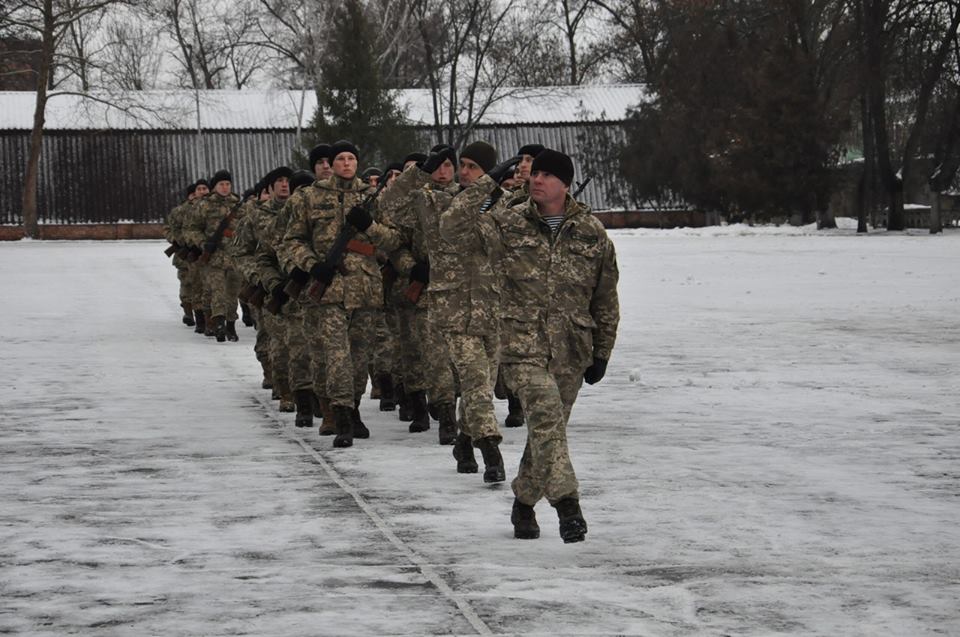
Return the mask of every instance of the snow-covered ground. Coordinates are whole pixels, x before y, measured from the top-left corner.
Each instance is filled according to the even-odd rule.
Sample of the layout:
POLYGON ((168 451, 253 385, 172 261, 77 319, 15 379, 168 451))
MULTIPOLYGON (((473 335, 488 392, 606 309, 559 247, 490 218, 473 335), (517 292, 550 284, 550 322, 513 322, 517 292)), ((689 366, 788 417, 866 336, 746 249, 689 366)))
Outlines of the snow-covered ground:
MULTIPOLYGON (((330 439, 297 429, 260 388, 250 329, 242 329, 240 344, 218 344, 179 324, 175 275, 158 242, 21 242, 0 245, 0 605, 0 633, 63 635, 388 635, 511 634, 534 635, 960 635, 960 230, 939 236, 738 227, 712 230, 615 232, 621 272, 622 329, 606 380, 582 391, 568 430, 590 532, 583 544, 563 545, 552 508, 537 506, 543 536, 534 542, 512 539, 509 486, 484 486, 479 475, 456 475, 449 448, 436 445, 436 429, 418 435, 368 401, 361 407, 373 436, 348 450, 332 450, 330 439)), ((516 470, 525 432, 505 429, 504 453, 510 475, 516 470)))

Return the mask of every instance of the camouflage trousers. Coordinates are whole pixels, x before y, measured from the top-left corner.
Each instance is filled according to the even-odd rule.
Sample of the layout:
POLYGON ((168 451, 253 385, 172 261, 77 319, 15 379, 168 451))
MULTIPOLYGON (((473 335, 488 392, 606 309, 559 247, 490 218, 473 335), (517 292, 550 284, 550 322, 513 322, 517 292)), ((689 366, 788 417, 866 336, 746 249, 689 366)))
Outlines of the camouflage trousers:
POLYGON ((206 266, 206 284, 209 288, 211 316, 216 317, 222 316, 228 322, 237 320, 238 316, 237 308, 238 304, 238 295, 242 286, 242 278, 231 268, 212 266, 206 266))
POLYGON ((396 309, 393 305, 374 309, 371 361, 374 375, 388 374, 398 380, 399 356, 398 323, 396 309))
POLYGON ((427 377, 425 371, 424 348, 426 337, 425 333, 426 325, 426 311, 411 305, 406 304, 397 306, 397 323, 400 358, 399 362, 400 374, 406 392, 423 391, 427 389, 427 377))
POLYGON ((177 268, 177 275, 179 282, 179 298, 181 306, 185 309, 188 307, 193 307, 197 294, 195 289, 196 285, 196 277, 191 274, 191 267, 186 261, 181 261, 177 268))
POLYGON ((310 339, 308 339, 306 326, 307 314, 305 309, 298 301, 290 300, 285 305, 277 320, 284 325, 281 329, 287 357, 286 373, 291 391, 306 390, 314 390, 318 396, 325 396, 325 370, 319 379, 316 378, 313 362, 315 358, 310 339))
POLYGON ((451 359, 450 352, 443 330, 431 320, 429 312, 419 310, 416 314, 416 328, 422 343, 423 368, 426 375, 426 387, 430 403, 435 404, 447 402, 455 403, 459 388, 458 381, 455 368, 451 359))
POLYGON ((289 373, 289 353, 287 345, 287 323, 284 319, 262 309, 257 321, 258 335, 258 344, 260 331, 267 334, 267 345, 265 353, 267 362, 266 369, 269 369, 270 379, 275 389, 282 395, 290 394, 291 388, 289 373))
POLYGON ((444 337, 459 381, 461 405, 461 430, 475 440, 493 436, 498 442, 503 439, 498 428, 493 403, 493 386, 496 378, 498 367, 499 334, 478 336, 455 332, 445 332, 444 337))
POLYGON ((320 395, 328 399, 331 405, 353 408, 366 389, 369 346, 369 336, 373 323, 373 308, 363 308, 348 310, 339 304, 324 304, 306 308, 305 326, 315 369, 324 376, 325 391, 320 395))
POLYGON ((578 482, 570 459, 566 435, 566 427, 571 410, 583 381, 581 373, 552 373, 543 365, 520 363, 504 363, 501 367, 506 382, 520 400, 526 416, 528 435, 517 476, 511 484, 517 500, 532 506, 545 497, 552 505, 566 497, 578 498, 578 482))

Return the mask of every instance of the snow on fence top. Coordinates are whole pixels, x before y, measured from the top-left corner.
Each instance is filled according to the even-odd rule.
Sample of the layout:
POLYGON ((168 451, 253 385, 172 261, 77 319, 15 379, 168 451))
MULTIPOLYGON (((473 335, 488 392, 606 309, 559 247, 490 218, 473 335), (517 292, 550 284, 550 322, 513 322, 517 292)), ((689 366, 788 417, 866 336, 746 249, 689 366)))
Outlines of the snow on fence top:
MULTIPOLYGON (((188 130, 205 129, 232 130, 257 130, 296 129, 299 120, 301 127, 307 127, 315 109, 316 97, 314 91, 190 90, 159 90, 93 94, 91 98, 72 93, 53 95, 47 105, 45 130, 188 130)), ((481 125, 569 123, 600 120, 619 121, 625 120, 628 109, 649 98, 645 86, 637 84, 617 84, 598 86, 549 87, 500 90, 497 98, 479 119, 481 125)), ((36 100, 34 92, 0 92, 0 130, 31 130, 36 100)), ((397 91, 398 101, 413 125, 428 126, 434 122, 433 103, 429 89, 406 89, 397 91)))

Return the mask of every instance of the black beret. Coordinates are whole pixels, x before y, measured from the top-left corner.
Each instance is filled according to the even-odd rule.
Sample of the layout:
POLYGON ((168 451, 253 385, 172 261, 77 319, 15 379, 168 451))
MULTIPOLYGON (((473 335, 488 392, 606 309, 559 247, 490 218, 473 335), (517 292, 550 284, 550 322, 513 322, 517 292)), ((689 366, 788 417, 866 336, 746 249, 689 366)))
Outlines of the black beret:
POLYGON ((195 192, 197 185, 197 183, 192 183, 188 185, 186 189, 186 193, 188 197, 195 192))
POLYGON ((340 140, 332 144, 329 157, 331 161, 337 157, 340 154, 344 152, 348 152, 353 154, 355 158, 359 159, 360 155, 358 150, 354 144, 347 140, 340 140))
POLYGON ((209 190, 209 184, 206 179, 200 178, 195 182, 194 187, 195 188, 200 186, 201 185, 206 186, 209 190))
POLYGON ((455 150, 452 146, 445 144, 438 144, 430 149, 430 153, 442 153, 454 164, 455 168, 457 164, 457 155, 455 150))
POLYGON ((544 149, 535 157, 531 168, 531 172, 540 171, 550 173, 562 181, 565 185, 570 186, 573 180, 574 170, 572 159, 564 153, 550 149, 544 149))
POLYGON ((389 172, 394 170, 399 172, 403 172, 403 162, 392 162, 386 166, 383 170, 383 174, 388 174, 389 172))
POLYGON ((211 190, 215 188, 218 182, 223 181, 228 181, 232 183, 233 181, 231 173, 227 170, 223 169, 216 171, 210 181, 209 186, 211 190))
POLYGON ((278 179, 283 178, 292 179, 294 172, 292 169, 286 166, 280 166, 269 172, 264 181, 267 186, 272 186, 278 179))
POLYGON ((495 167, 497 160, 497 152, 495 148, 487 142, 481 141, 477 141, 468 145, 461 153, 461 159, 466 158, 471 160, 478 164, 486 173, 495 167))
POLYGON ((379 168, 373 167, 368 167, 361 173, 361 178, 365 180, 372 176, 381 176, 383 174, 379 168))
POLYGON ((418 152, 414 152, 409 154, 402 160, 402 164, 405 165, 411 161, 418 163, 425 161, 427 159, 427 155, 423 153, 418 152))
POLYGON ((316 179, 316 177, 312 171, 302 170, 297 170, 293 175, 290 181, 290 189, 291 193, 301 187, 311 185, 316 179))
POLYGON ((523 155, 528 155, 535 158, 535 157, 546 148, 540 144, 526 144, 519 149, 517 153, 518 156, 523 155))
POLYGON ((310 169, 312 170, 316 163, 325 158, 331 161, 332 157, 330 155, 331 147, 329 144, 321 143, 316 146, 310 151, 309 155, 310 169))

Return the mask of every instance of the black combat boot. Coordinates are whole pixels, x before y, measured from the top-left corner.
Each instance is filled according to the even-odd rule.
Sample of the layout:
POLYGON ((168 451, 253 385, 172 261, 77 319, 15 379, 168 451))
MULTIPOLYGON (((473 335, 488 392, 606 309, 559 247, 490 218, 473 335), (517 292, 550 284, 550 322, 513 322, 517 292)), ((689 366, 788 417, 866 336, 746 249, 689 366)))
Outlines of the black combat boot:
POLYGON ((238 342, 238 335, 236 331, 235 320, 226 322, 225 334, 227 339, 232 342, 238 342))
POLYGON ((584 541, 587 531, 587 524, 584 519, 580 508, 578 499, 572 497, 568 497, 561 500, 553 505, 557 510, 559 521, 559 533, 564 543, 572 543, 584 541))
POLYGON ((481 451, 485 466, 483 477, 485 483, 505 482, 505 470, 502 456, 498 448, 499 440, 493 436, 487 436, 476 441, 475 446, 481 451))
POLYGON ((226 342, 226 324, 225 320, 223 316, 214 317, 214 325, 215 335, 217 342, 226 342))
POLYGON ((195 333, 202 334, 205 332, 205 318, 203 310, 199 309, 195 309, 194 312, 196 325, 194 331, 195 333))
POLYGON ((540 531, 535 514, 534 507, 529 505, 524 504, 517 499, 514 499, 511 515, 511 521, 514 527, 514 537, 518 539, 539 539, 540 531))
POLYGON ((436 411, 438 415, 439 426, 438 427, 438 438, 439 444, 444 445, 454 444, 457 434, 457 429, 456 410, 454 404, 449 402, 444 402, 436 404, 436 411))
POLYGON ((359 408, 360 401, 358 398, 355 402, 355 406, 352 412, 353 426, 353 437, 360 439, 368 439, 370 436, 370 431, 363 422, 360 415, 359 408))
POLYGON ((306 389, 299 389, 294 392, 294 396, 296 407, 295 427, 308 428, 313 426, 314 403, 312 390, 306 389))
POLYGON ((453 456, 457 462, 457 473, 478 473, 478 465, 475 459, 473 445, 470 437, 466 434, 461 432, 457 436, 453 449, 453 456))
POLYGON ((411 401, 413 413, 413 419, 409 426, 409 432, 414 433, 426 431, 430 429, 430 416, 427 407, 426 394, 423 390, 411 393, 411 401))
POLYGON ((242 318, 242 322, 244 326, 250 327, 254 326, 255 322, 249 307, 246 303, 240 303, 242 318))
POLYGON ((186 302, 181 304, 184 313, 182 319, 183 324, 187 326, 191 327, 195 326, 195 320, 193 314, 192 306, 186 302))
POLYGON ((396 407, 395 389, 391 375, 387 373, 378 375, 378 382, 380 389, 380 396, 379 411, 394 411, 396 407))
POLYGON ((403 384, 399 383, 396 388, 396 394, 398 401, 398 405, 399 409, 398 418, 401 422, 409 422, 413 420, 413 413, 411 405, 411 397, 406 391, 403 384))
POLYGON ((523 426, 525 422, 524 411, 519 399, 511 393, 507 395, 509 413, 504 422, 504 426, 510 428, 523 426))
POLYGON ((344 448, 353 446, 353 429, 354 425, 353 416, 353 408, 342 406, 334 406, 333 408, 335 421, 336 433, 333 443, 333 447, 338 448, 344 448))

